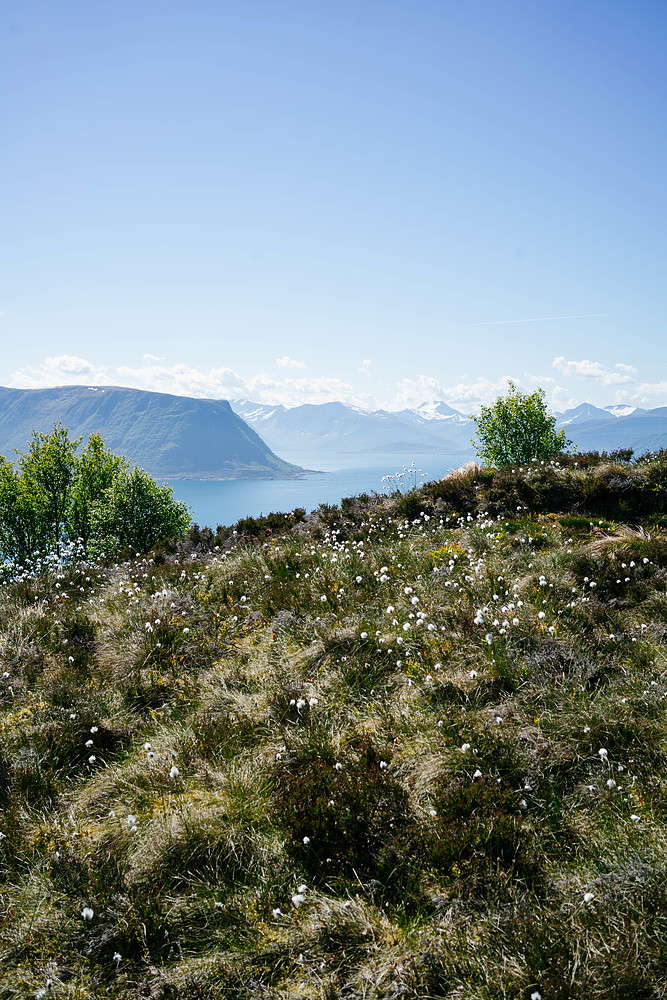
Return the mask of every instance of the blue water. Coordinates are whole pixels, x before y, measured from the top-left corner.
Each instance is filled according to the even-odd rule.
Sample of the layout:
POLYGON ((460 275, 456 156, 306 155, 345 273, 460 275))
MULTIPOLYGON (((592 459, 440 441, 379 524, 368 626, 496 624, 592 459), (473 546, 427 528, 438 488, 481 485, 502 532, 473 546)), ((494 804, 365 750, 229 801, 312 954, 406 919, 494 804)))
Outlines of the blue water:
POLYGON ((185 502, 192 510, 194 520, 201 526, 231 525, 244 516, 258 516, 272 512, 288 512, 299 506, 311 511, 322 503, 338 504, 343 497, 356 495, 360 493, 392 492, 399 480, 383 484, 382 476, 394 476, 408 468, 401 481, 404 489, 431 480, 440 478, 449 470, 462 464, 473 456, 395 454, 343 455, 323 456, 319 454, 285 453, 281 457, 304 468, 320 470, 300 480, 234 480, 230 481, 168 480, 177 499, 185 502))

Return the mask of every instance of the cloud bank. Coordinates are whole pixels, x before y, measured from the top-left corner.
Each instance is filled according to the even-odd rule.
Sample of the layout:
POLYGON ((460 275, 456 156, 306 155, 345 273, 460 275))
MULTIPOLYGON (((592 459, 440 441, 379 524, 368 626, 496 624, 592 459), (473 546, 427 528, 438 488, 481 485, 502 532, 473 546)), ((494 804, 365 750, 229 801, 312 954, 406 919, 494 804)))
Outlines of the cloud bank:
POLYGON ((603 365, 599 362, 589 360, 575 361, 567 361, 563 355, 554 359, 553 366, 562 374, 575 379, 586 380, 595 380, 606 386, 630 383, 634 381, 629 373, 637 371, 630 366, 619 363, 614 367, 619 370, 615 371, 603 365))
MULTIPOLYGON (((561 376, 558 384, 551 376, 537 374, 505 375, 497 379, 462 376, 454 385, 426 373, 403 378, 393 385, 376 388, 376 395, 361 390, 350 381, 331 376, 302 374, 305 363, 286 357, 276 359, 277 373, 263 372, 247 377, 225 366, 203 370, 184 363, 170 363, 155 355, 145 353, 137 367, 97 364, 75 355, 63 354, 45 358, 38 366, 27 366, 15 371, 8 385, 15 388, 43 388, 64 385, 120 385, 139 389, 200 398, 229 399, 248 399, 261 403, 291 407, 305 403, 324 403, 338 401, 366 409, 397 410, 414 407, 433 400, 442 400, 465 414, 475 412, 506 391, 510 378, 521 391, 532 392, 539 385, 547 390, 552 410, 561 411, 591 399, 582 399, 576 389, 583 384, 592 387, 615 387, 614 402, 656 406, 667 399, 667 382, 639 381, 634 366, 620 362, 611 367, 594 360, 568 360, 563 356, 554 358, 553 367, 561 376)), ((366 358, 356 370, 364 388, 371 385, 371 361, 366 358)), ((596 400, 599 406, 611 401, 607 398, 596 400)))

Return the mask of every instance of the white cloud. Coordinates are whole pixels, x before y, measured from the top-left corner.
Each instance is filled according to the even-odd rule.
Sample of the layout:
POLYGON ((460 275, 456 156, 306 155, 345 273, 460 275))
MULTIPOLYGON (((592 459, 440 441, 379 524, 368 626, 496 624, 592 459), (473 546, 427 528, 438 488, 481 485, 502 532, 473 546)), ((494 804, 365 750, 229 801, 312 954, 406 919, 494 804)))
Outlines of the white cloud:
POLYGON ((615 372, 598 362, 589 360, 575 361, 566 361, 565 356, 554 358, 553 367, 563 374, 576 379, 589 380, 595 380, 606 386, 628 383, 635 381, 627 374, 622 374, 615 372))
POLYGON ((120 366, 113 368, 95 365, 84 359, 67 355, 45 358, 40 366, 23 368, 15 372, 9 383, 13 388, 42 388, 73 384, 96 385, 119 385, 146 390, 199 398, 248 399, 271 404, 280 403, 288 407, 306 403, 317 403, 339 401, 370 408, 376 403, 368 394, 357 393, 352 385, 339 379, 325 376, 300 378, 292 376, 282 378, 263 373, 247 378, 226 367, 202 371, 182 363, 168 365, 160 364, 150 356, 144 359, 146 363, 138 367, 120 366))
POLYGON ((625 372, 629 374, 638 374, 638 369, 631 365, 626 364, 622 363, 616 363, 614 367, 621 371, 625 372))
POLYGON ((416 380, 403 379, 398 382, 398 392, 387 408, 393 410, 416 407, 422 403, 433 400, 442 400, 464 413, 477 409, 507 391, 507 384, 510 379, 520 387, 520 380, 507 375, 496 381, 481 377, 472 382, 463 382, 453 386, 443 386, 441 382, 433 377, 421 375, 416 380))
POLYGON ((358 370, 364 374, 369 374, 371 363, 371 359, 366 359, 361 362, 361 365, 358 370))
POLYGON ((109 374, 109 369, 105 366, 96 366, 85 359, 70 355, 46 357, 39 368, 28 366, 15 372, 8 384, 13 388, 42 388, 68 384, 99 385, 111 385, 116 384, 116 380, 109 374))
POLYGON ((562 412, 575 407, 580 404, 583 400, 575 398, 570 395, 570 390, 562 386, 556 385, 551 393, 551 407, 554 412, 562 412))
MULTIPOLYGON (((506 391, 510 377, 520 390, 531 392, 539 384, 547 389, 553 410, 563 410, 577 405, 583 400, 572 397, 571 390, 556 384, 548 377, 529 375, 522 377, 505 376, 496 380, 461 376, 458 384, 448 385, 434 376, 421 375, 401 379, 382 401, 365 392, 360 392, 352 383, 330 376, 306 376, 296 372, 281 371, 276 374, 260 372, 247 378, 227 366, 202 370, 183 363, 167 364, 152 354, 145 355, 136 367, 99 365, 78 356, 65 354, 46 358, 37 366, 16 370, 8 384, 16 388, 41 388, 65 385, 116 385, 199 398, 235 399, 247 398, 259 402, 289 406, 338 401, 368 409, 383 407, 390 410, 408 409, 433 400, 443 400, 463 413, 476 412, 506 391)), ((638 383, 627 374, 609 369, 593 361, 570 362, 557 357, 553 367, 572 377, 615 388, 615 401, 654 406, 667 399, 667 381, 638 383)))
MULTIPOLYGON (((655 405, 655 397, 667 397, 667 381, 664 380, 656 383, 650 383, 646 382, 637 384, 631 391, 623 391, 623 400, 617 399, 618 402, 634 401, 636 403, 652 403, 655 405)), ((617 393, 617 398, 621 393, 617 393)))
POLYGON ((306 367, 305 362, 297 361, 292 359, 287 356, 280 357, 282 358, 277 358, 275 363, 279 367, 296 368, 300 368, 302 369, 306 367))

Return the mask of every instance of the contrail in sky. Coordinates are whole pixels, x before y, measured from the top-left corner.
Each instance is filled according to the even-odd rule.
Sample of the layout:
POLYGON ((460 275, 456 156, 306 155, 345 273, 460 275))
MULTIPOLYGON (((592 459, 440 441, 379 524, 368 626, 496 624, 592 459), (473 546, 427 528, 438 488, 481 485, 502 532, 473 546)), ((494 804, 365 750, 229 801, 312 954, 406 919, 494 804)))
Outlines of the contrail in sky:
POLYGON ((503 321, 496 321, 468 324, 464 324, 473 327, 496 325, 505 325, 523 323, 531 323, 555 320, 568 320, 572 319, 602 317, 607 314, 584 314, 582 315, 561 316, 551 317, 545 317, 530 319, 503 321))

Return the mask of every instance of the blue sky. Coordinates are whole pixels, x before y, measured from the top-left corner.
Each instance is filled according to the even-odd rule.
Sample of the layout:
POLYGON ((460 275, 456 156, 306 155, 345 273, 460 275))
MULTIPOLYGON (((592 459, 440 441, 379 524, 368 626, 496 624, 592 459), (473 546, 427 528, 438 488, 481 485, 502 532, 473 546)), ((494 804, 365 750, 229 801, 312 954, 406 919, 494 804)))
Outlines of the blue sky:
POLYGON ((663 0, 410 0, 194 0, 190 3, 116 0, 7 0, 0 14, 2 113, 0 292, 0 384, 19 386, 116 383, 186 394, 294 403, 339 398, 362 405, 398 407, 438 397, 468 412, 501 392, 508 376, 528 390, 543 385, 555 410, 580 402, 667 406, 665 121, 667 8, 663 0))

